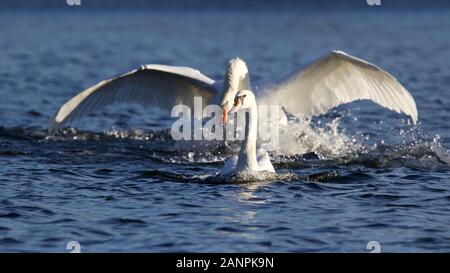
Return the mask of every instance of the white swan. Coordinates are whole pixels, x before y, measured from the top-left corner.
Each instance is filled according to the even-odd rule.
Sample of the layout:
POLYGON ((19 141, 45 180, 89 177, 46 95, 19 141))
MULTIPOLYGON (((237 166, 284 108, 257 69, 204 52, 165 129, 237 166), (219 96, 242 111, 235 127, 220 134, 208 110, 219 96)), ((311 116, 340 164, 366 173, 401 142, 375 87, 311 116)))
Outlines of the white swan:
MULTIPOLYGON (((170 110, 175 105, 181 103, 192 107, 194 96, 202 96, 204 104, 220 104, 223 108, 223 120, 227 120, 227 110, 231 108, 235 96, 239 90, 251 89, 249 73, 245 62, 237 58, 230 60, 223 84, 215 81, 192 68, 161 65, 146 65, 119 76, 101 82, 83 91, 65 103, 50 121, 49 130, 52 133, 69 122, 88 113, 99 109, 115 102, 134 102, 170 110)), ((307 65, 302 69, 273 87, 264 89, 264 93, 258 96, 259 104, 278 104, 291 114, 298 116, 309 116, 322 114, 339 105, 357 100, 370 100, 386 108, 409 115, 415 125, 418 117, 415 101, 408 91, 392 76, 380 68, 374 65, 340 51, 332 51, 307 65)))
POLYGON ((249 90, 241 90, 236 94, 233 106, 230 110, 231 113, 235 113, 240 109, 248 109, 248 114, 246 115, 245 126, 245 137, 241 145, 239 156, 233 156, 228 159, 221 171, 221 175, 227 174, 233 172, 237 173, 246 172, 256 172, 260 171, 275 172, 273 165, 271 164, 269 155, 264 149, 260 148, 257 149, 257 135, 258 121, 256 100, 254 94, 249 90))

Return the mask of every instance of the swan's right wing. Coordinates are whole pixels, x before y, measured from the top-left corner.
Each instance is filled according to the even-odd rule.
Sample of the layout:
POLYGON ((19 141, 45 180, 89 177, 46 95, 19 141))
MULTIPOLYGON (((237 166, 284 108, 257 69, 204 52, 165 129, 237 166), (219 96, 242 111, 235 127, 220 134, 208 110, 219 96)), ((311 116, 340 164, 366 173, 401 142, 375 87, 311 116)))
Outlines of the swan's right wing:
POLYGON ((181 67, 161 65, 143 65, 141 67, 114 78, 104 80, 80 93, 65 103, 50 121, 49 132, 53 132, 68 123, 82 116, 116 102, 135 103, 140 103, 147 106, 170 110, 175 104, 184 104, 192 107, 194 95, 202 97, 204 104, 214 96, 217 92, 215 85, 215 81, 204 75, 200 71, 187 67, 181 67))
POLYGON ((324 114, 331 109, 340 105, 358 100, 370 100, 393 111, 402 112, 410 116, 414 124, 417 122, 418 116, 415 100, 411 95, 394 77, 382 69, 368 62, 340 51, 333 51, 308 65, 303 69, 270 90, 262 100, 266 104, 280 103, 288 112, 298 116, 311 116, 324 114))
POLYGON ((234 172, 237 164, 238 158, 238 156, 237 155, 233 155, 225 161, 224 165, 221 170, 220 173, 221 175, 225 175, 234 172))

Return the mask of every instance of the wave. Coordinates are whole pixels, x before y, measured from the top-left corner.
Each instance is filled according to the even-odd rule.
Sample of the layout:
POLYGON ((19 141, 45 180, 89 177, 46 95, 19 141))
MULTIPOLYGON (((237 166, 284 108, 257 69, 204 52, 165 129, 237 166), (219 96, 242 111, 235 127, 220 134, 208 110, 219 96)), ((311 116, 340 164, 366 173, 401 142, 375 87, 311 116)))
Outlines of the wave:
MULTIPOLYGON (((280 128, 280 144, 278 148, 270 152, 271 158, 276 168, 288 168, 322 166, 330 166, 356 164, 372 168, 406 167, 421 169, 447 169, 450 165, 450 152, 442 143, 438 135, 431 136, 425 133, 418 127, 383 127, 380 122, 379 128, 372 129, 376 132, 363 133, 356 131, 350 131, 341 124, 342 115, 325 122, 321 121, 303 120, 302 122, 290 123, 284 127, 280 128)), ((8 128, 0 127, 0 139, 7 139, 11 142, 20 140, 42 142, 49 144, 55 143, 55 149, 65 149, 63 144, 80 147, 86 142, 94 142, 97 147, 107 146, 114 142, 125 143, 129 149, 147 158, 151 158, 162 163, 177 164, 221 164, 227 158, 239 150, 240 143, 236 141, 177 141, 173 140, 168 129, 156 131, 130 130, 123 130, 113 129, 102 132, 91 132, 68 128, 62 130, 55 135, 48 135, 47 131, 34 128, 8 128)), ((0 148, 0 156, 27 156, 29 151, 21 151, 16 144, 13 149, 4 143, 0 148)))
POLYGON ((298 175, 296 172, 286 171, 276 173, 266 172, 244 172, 236 174, 232 173, 222 175, 218 172, 212 174, 192 175, 187 175, 168 171, 152 170, 143 172, 142 177, 147 178, 159 179, 185 183, 217 184, 245 184, 281 181, 288 182, 301 180, 313 182, 330 182, 341 176, 338 172, 334 171, 317 173, 305 176, 298 175))

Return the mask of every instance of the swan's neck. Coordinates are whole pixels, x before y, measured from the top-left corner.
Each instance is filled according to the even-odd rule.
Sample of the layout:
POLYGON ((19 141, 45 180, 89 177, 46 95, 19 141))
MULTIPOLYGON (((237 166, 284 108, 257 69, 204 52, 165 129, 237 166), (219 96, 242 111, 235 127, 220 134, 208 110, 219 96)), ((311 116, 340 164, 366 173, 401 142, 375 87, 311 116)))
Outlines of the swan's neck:
POLYGON ((250 90, 250 81, 248 69, 245 62, 238 58, 231 60, 227 70, 226 78, 227 80, 227 85, 232 87, 237 93, 237 91, 247 89, 245 90, 250 90))
POLYGON ((236 172, 245 171, 258 171, 258 166, 256 154, 257 129, 257 109, 256 104, 249 108, 249 112, 245 114, 246 119, 245 126, 245 138, 241 146, 240 152, 238 160, 236 167, 236 172))
POLYGON ((223 97, 221 102, 221 106, 226 103, 232 104, 233 101, 236 94, 239 90, 250 90, 251 88, 250 79, 248 69, 245 63, 241 60, 239 58, 231 60, 226 72, 225 77, 223 88, 223 97))

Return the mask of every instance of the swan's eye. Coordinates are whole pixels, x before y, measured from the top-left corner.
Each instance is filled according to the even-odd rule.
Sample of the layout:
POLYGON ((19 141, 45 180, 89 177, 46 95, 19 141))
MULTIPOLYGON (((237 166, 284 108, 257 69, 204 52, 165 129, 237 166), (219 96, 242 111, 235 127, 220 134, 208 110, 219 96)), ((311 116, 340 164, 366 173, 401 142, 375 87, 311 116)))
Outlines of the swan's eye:
POLYGON ((233 106, 236 107, 238 105, 239 101, 239 97, 237 97, 234 99, 234 103, 233 106))
POLYGON ((232 106, 236 106, 240 103, 243 104, 244 100, 244 99, 246 95, 241 95, 243 96, 239 96, 235 97, 234 101, 234 105, 232 106))

